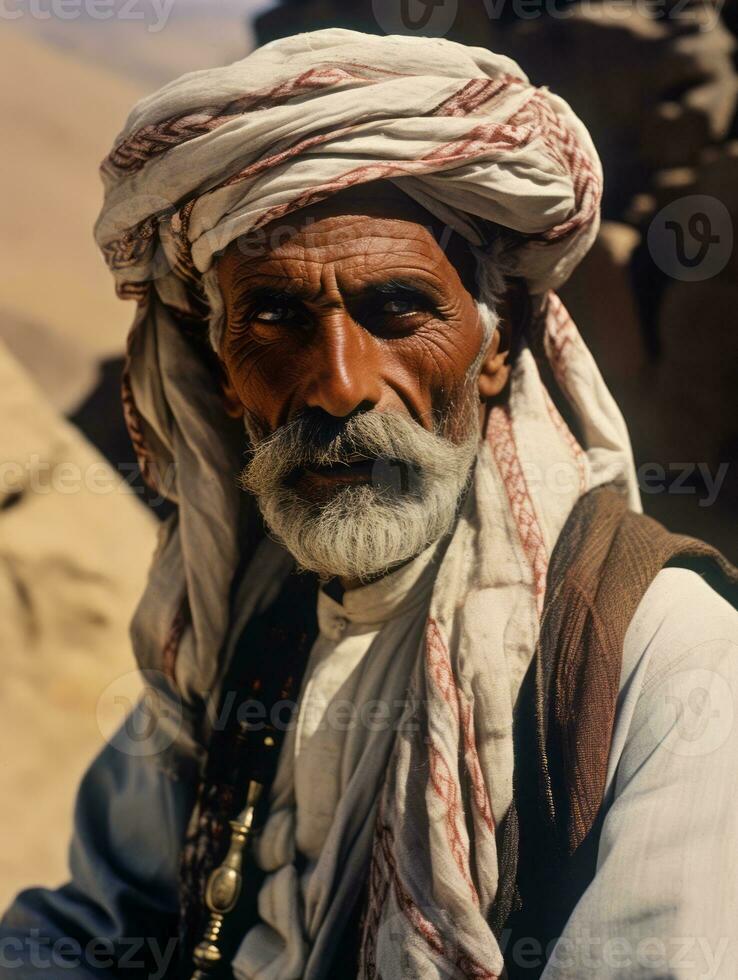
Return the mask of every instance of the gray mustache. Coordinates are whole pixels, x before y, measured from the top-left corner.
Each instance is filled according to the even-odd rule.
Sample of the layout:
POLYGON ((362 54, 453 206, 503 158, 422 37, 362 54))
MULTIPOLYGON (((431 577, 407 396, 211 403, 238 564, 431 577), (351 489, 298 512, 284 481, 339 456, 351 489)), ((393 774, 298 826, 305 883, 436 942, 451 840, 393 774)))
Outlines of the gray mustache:
POLYGON ((283 485, 290 475, 301 468, 329 466, 347 463, 358 456, 370 460, 379 460, 391 466, 398 464, 429 476, 443 475, 457 461, 458 449, 445 438, 429 431, 410 419, 393 412, 366 411, 341 420, 325 414, 303 413, 266 438, 259 440, 253 445, 251 457, 242 474, 242 485, 251 492, 262 493, 283 485))

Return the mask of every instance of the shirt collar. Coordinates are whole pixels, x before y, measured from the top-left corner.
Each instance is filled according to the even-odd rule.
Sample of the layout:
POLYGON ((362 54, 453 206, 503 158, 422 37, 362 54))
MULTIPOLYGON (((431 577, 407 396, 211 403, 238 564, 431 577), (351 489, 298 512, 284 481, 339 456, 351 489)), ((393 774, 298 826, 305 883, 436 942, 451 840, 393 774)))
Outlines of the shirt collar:
POLYGON ((435 542, 410 561, 374 582, 344 591, 341 603, 337 601, 320 588, 318 594, 318 620, 321 631, 325 632, 324 627, 338 618, 353 624, 369 627, 378 626, 399 615, 404 614, 424 602, 429 597, 439 567, 441 552, 440 542, 435 542))

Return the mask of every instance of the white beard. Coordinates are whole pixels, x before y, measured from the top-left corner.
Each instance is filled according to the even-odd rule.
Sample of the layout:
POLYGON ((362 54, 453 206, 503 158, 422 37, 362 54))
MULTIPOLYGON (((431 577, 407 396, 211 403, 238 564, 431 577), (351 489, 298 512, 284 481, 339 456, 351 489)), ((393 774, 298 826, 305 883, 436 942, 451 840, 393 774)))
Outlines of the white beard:
POLYGON ((429 432, 407 417, 394 413, 371 411, 351 417, 331 440, 311 441, 309 421, 298 418, 265 439, 259 437, 256 424, 246 423, 254 448, 252 457, 240 476, 243 488, 254 493, 269 530, 293 555, 299 567, 317 573, 323 580, 335 576, 365 582, 412 558, 450 531, 476 456, 479 438, 478 400, 475 383, 468 386, 457 418, 449 410, 440 429, 456 431, 455 440, 429 432), (339 488, 329 499, 319 504, 306 499, 285 483, 287 475, 299 466, 337 463, 356 451, 376 460, 370 484, 339 488))

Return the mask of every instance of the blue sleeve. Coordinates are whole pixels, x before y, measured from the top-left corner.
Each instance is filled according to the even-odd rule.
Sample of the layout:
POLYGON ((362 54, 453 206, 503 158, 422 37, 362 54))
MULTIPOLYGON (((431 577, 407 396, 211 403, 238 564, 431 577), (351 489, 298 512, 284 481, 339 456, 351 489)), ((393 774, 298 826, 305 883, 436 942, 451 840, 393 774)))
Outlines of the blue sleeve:
POLYGON ((0 976, 16 980, 65 977, 74 980, 147 976, 152 980, 167 976, 176 959, 179 858, 196 788, 199 751, 185 732, 179 705, 173 712, 158 712, 152 724, 151 706, 144 697, 93 762, 80 783, 75 809, 74 831, 70 849, 71 882, 58 889, 33 888, 20 892, 0 923, 0 976))

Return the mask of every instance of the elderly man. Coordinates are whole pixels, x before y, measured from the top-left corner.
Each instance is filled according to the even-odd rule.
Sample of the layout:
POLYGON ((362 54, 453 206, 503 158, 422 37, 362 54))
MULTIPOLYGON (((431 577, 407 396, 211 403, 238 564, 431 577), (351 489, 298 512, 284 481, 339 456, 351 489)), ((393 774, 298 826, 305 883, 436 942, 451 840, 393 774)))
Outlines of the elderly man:
POLYGON ((40 936, 60 976, 125 976, 135 960, 140 976, 293 978, 734 977, 738 968, 735 861, 738 853, 735 609, 735 571, 705 544, 669 534, 641 515, 626 428, 577 332, 554 293, 592 241, 599 221, 600 167, 587 133, 561 99, 531 86, 513 61, 455 43, 327 30, 275 42, 230 67, 186 76, 137 106, 103 168, 107 196, 96 234, 123 295, 138 300, 123 394, 129 425, 147 479, 178 505, 165 526, 131 636, 151 691, 89 770, 80 789, 70 885, 22 893, 3 920, 4 973, 18 977, 41 972, 40 936))

